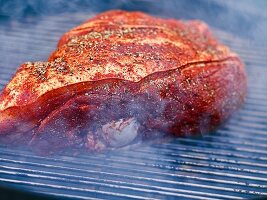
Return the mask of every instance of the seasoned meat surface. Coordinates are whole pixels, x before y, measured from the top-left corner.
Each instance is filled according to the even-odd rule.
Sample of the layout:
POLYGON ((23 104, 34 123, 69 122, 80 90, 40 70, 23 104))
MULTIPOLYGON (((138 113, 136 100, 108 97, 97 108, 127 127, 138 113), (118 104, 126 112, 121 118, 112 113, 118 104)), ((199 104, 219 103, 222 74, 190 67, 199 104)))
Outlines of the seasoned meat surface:
POLYGON ((243 65, 238 56, 214 38, 205 23, 198 21, 180 21, 172 19, 160 19, 140 12, 110 11, 98 15, 64 34, 61 38, 56 49, 49 58, 48 62, 29 62, 21 65, 12 79, 1 93, 0 98, 0 138, 4 141, 10 143, 25 143, 37 148, 52 151, 72 146, 84 148, 95 151, 113 147, 124 146, 136 139, 156 137, 156 132, 161 132, 178 136, 188 135, 199 132, 204 133, 216 127, 225 120, 242 105, 246 92, 246 77, 243 65))

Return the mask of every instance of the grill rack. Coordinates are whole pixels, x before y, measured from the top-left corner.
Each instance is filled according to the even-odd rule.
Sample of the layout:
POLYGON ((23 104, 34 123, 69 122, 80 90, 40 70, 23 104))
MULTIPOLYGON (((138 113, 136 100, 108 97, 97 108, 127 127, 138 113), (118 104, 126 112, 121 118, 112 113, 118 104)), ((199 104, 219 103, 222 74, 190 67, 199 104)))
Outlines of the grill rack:
MULTIPOLYGON (((245 63, 249 78, 249 90, 246 104, 228 123, 214 133, 200 137, 184 138, 178 138, 169 143, 161 144, 145 145, 129 149, 123 149, 105 154, 72 156, 64 154, 47 157, 37 156, 26 150, 11 149, 0 145, 0 182, 22 190, 52 195, 56 197, 68 197, 76 199, 202 199, 210 200, 221 199, 235 199, 254 198, 260 196, 267 196, 267 100, 267 91, 265 90, 267 70, 265 68, 267 47, 253 45, 252 43, 234 36, 221 30, 214 29, 215 35, 240 55, 245 63)), ((38 23, 26 22, 4 25, 0 24, 0 37, 1 41, 0 52, 0 91, 9 80, 19 65, 26 61, 46 60, 48 53, 52 52, 60 35, 89 17, 87 13, 76 13, 70 18, 64 14, 42 18, 38 23)))

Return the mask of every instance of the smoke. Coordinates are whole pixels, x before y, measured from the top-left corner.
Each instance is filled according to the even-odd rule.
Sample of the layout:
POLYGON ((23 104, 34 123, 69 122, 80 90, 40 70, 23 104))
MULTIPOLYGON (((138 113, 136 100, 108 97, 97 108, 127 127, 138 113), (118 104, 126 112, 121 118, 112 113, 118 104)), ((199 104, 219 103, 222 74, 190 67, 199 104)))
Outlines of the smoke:
MULTIPOLYGON (((112 9, 135 10, 143 11, 150 14, 168 18, 186 19, 200 19, 205 21, 213 27, 230 32, 234 35, 250 39, 250 41, 265 41, 267 31, 264 13, 262 7, 262 16, 254 10, 266 4, 262 1, 254 2, 252 8, 250 1, 246 1, 231 3, 227 2, 221 3, 217 1, 209 0, 204 1, 198 0, 185 0, 177 1, 173 0, 167 1, 161 0, 157 1, 141 0, 135 0, 129 1, 125 0, 115 1, 110 0, 104 1, 92 0, 88 1, 78 0, 71 1, 57 0, 42 0, 38 1, 30 0, 15 0, 11 1, 0 0, 0 21, 9 24, 2 27, 0 37, 1 41, 0 58, 1 58, 0 69, 2 70, 3 66, 9 66, 15 69, 19 64, 25 61, 45 60, 51 51, 55 48, 57 41, 61 34, 90 17, 96 13, 112 9), (12 39, 16 38, 20 34, 20 40, 13 41, 13 45, 10 45, 12 39), (18 55, 14 60, 14 54, 18 55)), ((131 110, 138 110, 137 105, 133 104, 131 110)))
POLYGON ((68 13, 86 12, 87 14, 96 13, 112 9, 135 10, 143 11, 154 15, 158 15, 164 17, 168 17, 184 19, 200 19, 205 21, 212 26, 232 33, 241 37, 245 37, 251 40, 260 41, 265 41, 265 35, 267 35, 267 27, 265 10, 267 5, 266 1, 262 0, 254 1, 250 0, 238 1, 192 0, 179 0, 181 1, 171 0, 168 1, 160 0, 153 1, 149 0, 121 0, 115 1, 111 0, 107 0, 99 2, 98 0, 76 0, 72 1, 56 0, 41 0, 37 1, 33 0, 0 0, 0 20, 4 20, 4 21, 12 19, 19 20, 36 20, 38 17, 68 13))
POLYGON ((148 0, 121 0, 115 1, 109 0, 101 1, 101 3, 97 0, 76 0, 72 1, 56 0, 0 0, 0 38, 1 42, 0 51, 0 68, 9 67, 15 70, 19 64, 27 61, 46 60, 49 55, 55 48, 59 37, 66 31, 89 18, 96 13, 112 9, 134 10, 138 10, 146 12, 150 14, 167 18, 188 19, 198 19, 203 20, 212 27, 229 32, 237 38, 245 38, 252 46, 256 43, 263 45, 267 43, 266 37, 267 33, 267 24, 266 15, 264 11, 267 3, 263 0, 254 1, 250 0, 239 1, 189 0, 182 0, 178 1, 172 0, 167 1, 161 0, 154 1, 148 0), (13 53, 16 53, 16 59, 14 59, 13 53))

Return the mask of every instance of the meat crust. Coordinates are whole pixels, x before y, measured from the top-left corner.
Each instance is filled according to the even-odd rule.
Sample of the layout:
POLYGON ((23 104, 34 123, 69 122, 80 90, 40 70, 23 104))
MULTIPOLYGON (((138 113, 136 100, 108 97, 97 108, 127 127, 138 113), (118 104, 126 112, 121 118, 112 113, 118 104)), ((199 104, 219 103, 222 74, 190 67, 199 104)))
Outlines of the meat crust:
POLYGON ((64 34, 61 38, 56 49, 49 58, 48 62, 25 63, 21 65, 12 79, 0 94, 0 138, 6 142, 23 142, 42 149, 60 149, 71 146, 80 146, 93 150, 103 149, 115 144, 114 139, 120 133, 104 127, 110 124, 114 127, 127 124, 136 129, 142 138, 152 138, 154 130, 179 136, 188 135, 199 132, 204 133, 216 127, 225 120, 243 104, 246 93, 246 76, 243 65, 238 56, 214 38, 205 23, 198 21, 180 21, 172 19, 160 19, 140 12, 110 11, 98 15, 64 34), (120 125, 119 120, 124 120, 120 125))

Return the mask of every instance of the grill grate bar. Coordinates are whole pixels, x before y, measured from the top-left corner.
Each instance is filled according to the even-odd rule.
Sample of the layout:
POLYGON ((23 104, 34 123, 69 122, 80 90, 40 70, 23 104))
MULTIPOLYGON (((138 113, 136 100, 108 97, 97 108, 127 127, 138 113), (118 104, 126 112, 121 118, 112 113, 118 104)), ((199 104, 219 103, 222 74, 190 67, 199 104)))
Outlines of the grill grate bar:
MULTIPOLYGON (((177 146, 174 150, 178 151, 179 152, 184 152, 196 154, 198 155, 199 154, 203 155, 203 154, 210 158, 212 156, 220 156, 233 158, 244 159, 250 159, 257 160, 262 162, 266 161, 267 157, 257 156, 251 156, 246 154, 238 153, 234 153, 231 151, 220 150, 220 152, 216 152, 212 149, 214 148, 203 147, 199 148, 193 148, 190 150, 187 149, 188 145, 179 144, 179 147, 177 144, 177 146)), ((170 157, 177 157, 181 155, 178 153, 174 153, 172 147, 171 147, 167 150, 162 150, 161 148, 161 152, 156 152, 159 153, 169 153, 170 155, 170 157)), ((143 151, 138 150, 141 152, 151 153, 151 151, 141 150, 143 151)))
POLYGON ((254 103, 254 104, 259 106, 263 105, 267 105, 263 100, 266 100, 267 99, 266 97, 267 95, 265 94, 258 94, 258 96, 256 92, 256 95, 252 97, 248 96, 247 101, 248 99, 248 103, 254 103))
MULTIPOLYGON (((5 165, 1 166, 0 167, 1 168, 15 172, 19 172, 21 171, 31 173, 36 173, 52 175, 54 176, 55 175, 61 176, 70 177, 74 179, 77 178, 79 179, 92 180, 102 181, 116 183, 116 182, 130 184, 132 183, 120 181, 109 179, 99 177, 97 178, 85 176, 81 176, 77 175, 60 173, 56 172, 44 171, 30 169, 24 168, 13 167, 9 166, 3 166, 5 165)), ((264 186, 256 184, 248 184, 244 182, 240 182, 227 180, 221 179, 213 179, 200 177, 187 175, 177 175, 178 177, 183 178, 193 179, 202 181, 209 182, 219 183, 231 185, 237 185, 253 187, 260 188, 266 188, 266 186, 264 186)), ((171 190, 174 191, 173 188, 169 188, 168 186, 167 190, 171 190)), ((162 185, 160 188, 164 188, 162 185)), ((149 185, 150 186, 152 187, 153 186, 149 185)))
POLYGON ((250 91, 252 92, 248 91, 254 95, 252 97, 251 95, 247 97, 249 98, 247 99, 255 100, 259 103, 261 103, 261 101, 266 101, 267 99, 267 94, 263 93, 261 93, 258 91, 250 91))
MULTIPOLYGON (((134 165, 139 166, 137 165, 141 166, 150 167, 150 166, 158 168, 166 168, 166 170, 171 169, 176 170, 180 170, 179 168, 173 167, 174 163, 175 165, 179 164, 181 165, 185 164, 190 165, 202 168, 208 168, 206 167, 214 168, 214 170, 221 169, 223 168, 226 171, 236 171, 249 174, 249 175, 254 174, 262 174, 266 176, 266 171, 252 169, 246 168, 241 170, 241 169, 235 166, 236 165, 245 164, 243 165, 248 166, 252 167, 251 166, 252 164, 247 162, 241 161, 234 163, 233 160, 225 159, 221 159, 217 158, 215 161, 214 157, 210 157, 205 159, 203 156, 199 156, 187 154, 183 155, 179 154, 175 154, 180 156, 182 158, 179 160, 162 159, 154 158, 150 158, 142 163, 135 163, 134 165), (157 159, 161 164, 156 165, 150 162, 156 161, 157 159), (208 160, 210 163, 208 164, 204 162, 208 160), (166 165, 166 163, 170 163, 173 165, 166 165), (224 167, 222 164, 223 162, 225 165, 224 167), (234 165, 230 165, 232 164, 236 164, 234 165)), ((128 164, 132 164, 132 162, 127 160, 122 160, 118 160, 118 163, 128 164)), ((115 162, 111 159, 105 159, 105 161, 115 162)), ((246 179, 256 179, 252 176, 250 176, 246 179)), ((134 159, 135 157, 132 155, 126 155, 134 159)), ((264 179, 257 179, 255 180, 262 181, 266 179, 264 179)), ((121 154, 120 156, 124 156, 123 158, 125 159, 125 155, 121 154)), ((146 155, 146 152, 142 152, 143 155, 146 155)), ((240 176, 239 176, 236 178, 245 178, 240 176)), ((94 159, 95 161, 95 158, 90 157, 90 159, 94 159)), ((65 162, 64 160, 60 160, 61 162, 65 162)), ((259 166, 255 166, 258 167, 259 169, 259 166)), ((77 164, 79 163, 74 163, 77 164)))
MULTIPOLYGON (((240 142, 229 141, 225 142, 221 141, 212 141, 212 145, 215 145, 212 147, 225 147, 222 149, 233 147, 234 145, 231 144, 239 144, 236 146, 235 147, 241 150, 241 149, 245 152, 254 152, 254 149, 256 154, 257 151, 267 155, 267 152, 263 151, 267 148, 256 146, 257 145, 256 143, 252 145, 253 144, 243 144, 240 142), (255 149, 252 147, 257 147, 257 150, 255 149)), ((209 145, 210 143, 210 141, 206 140, 201 140, 193 138, 181 138, 177 139, 181 142, 182 141, 190 143, 196 143, 199 145, 205 145, 205 144, 209 145)), ((174 144, 167 144, 170 145, 176 145, 174 144)))
POLYGON ((255 111, 260 110, 260 106, 262 109, 261 110, 265 112, 267 111, 267 108, 263 106, 266 106, 263 104, 257 105, 254 103, 252 103, 248 101, 247 100, 245 108, 249 110, 257 110, 255 111))
POLYGON ((153 200, 156 198, 146 198, 141 196, 137 196, 124 194, 117 193, 107 192, 100 190, 95 190, 83 188, 70 187, 62 185, 56 184, 58 185, 50 184, 45 183, 45 184, 34 182, 36 183, 33 183, 29 181, 25 181, 17 180, 13 179, 13 180, 2 178, 0 178, 1 181, 9 183, 15 183, 20 184, 31 185, 39 187, 50 187, 58 189, 64 189, 70 191, 70 190, 74 190, 82 192, 88 192, 86 193, 87 195, 89 191, 90 192, 94 194, 97 193, 105 195, 113 196, 117 196, 125 198, 138 199, 146 199, 148 200, 153 199, 153 200))
MULTIPOLYGON (((227 143, 223 143, 212 141, 212 147, 215 148, 224 149, 229 149, 237 151, 242 151, 246 153, 250 153, 259 154, 267 155, 267 152, 263 150, 256 149, 243 147, 235 146, 233 147, 231 144, 227 143)), ((210 142, 208 141, 199 140, 193 139, 183 138, 179 138, 179 141, 189 142, 195 145, 203 146, 204 145, 210 145, 210 142)), ((167 145, 170 147, 176 145, 171 144, 167 145)), ((256 144, 255 147, 257 147, 256 144)))
MULTIPOLYGON (((165 180, 153 178, 142 176, 134 176, 130 175, 118 174, 110 172, 95 171, 78 169, 77 168, 63 167, 61 165, 61 167, 50 165, 50 167, 57 168, 59 168, 67 170, 76 170, 85 172, 91 174, 89 173, 98 174, 104 174, 108 176, 117 176, 125 178, 129 178, 133 180, 136 179, 144 181, 154 182, 158 182, 163 184, 167 184, 178 185, 194 187, 201 188, 218 191, 222 190, 226 192, 237 193, 251 194, 266 195, 266 193, 262 192, 240 189, 234 189, 230 187, 229 188, 225 187, 220 187, 209 185, 199 184, 183 182, 178 182, 170 180, 165 179, 165 180)), ((198 170, 197 173, 201 173, 201 170, 198 170)))
POLYGON ((207 138, 205 137, 211 138, 217 140, 215 139, 220 139, 222 137, 226 137, 230 135, 234 139, 240 139, 240 138, 251 141, 251 140, 256 142, 253 144, 259 143, 257 142, 262 143, 266 143, 267 141, 267 139, 264 137, 257 137, 259 136, 255 137, 251 136, 251 133, 247 135, 243 134, 245 135, 242 134, 242 136, 236 134, 236 132, 224 130, 220 130, 216 132, 218 134, 214 135, 208 135, 204 137, 207 138))
POLYGON ((43 194, 54 196, 55 198, 59 196, 62 197, 74 199, 78 199, 91 200, 106 200, 102 198, 98 198, 88 197, 88 195, 83 196, 79 195, 72 195, 64 193, 58 193, 60 192, 55 193, 51 192, 43 192, 43 194))
MULTIPOLYGON (((159 167, 160 164, 156 164, 135 162, 127 160, 121 160, 120 158, 116 158, 116 163, 124 163, 129 164, 132 166, 142 166, 141 169, 125 169, 125 171, 135 171, 139 173, 143 173, 145 172, 150 174, 157 173, 156 171, 151 171, 143 170, 142 167, 153 167, 151 168, 159 167)), ((226 176, 238 179, 242 179, 248 180, 246 179, 262 181, 267 180, 264 178, 259 178, 251 176, 246 176, 234 174, 226 173, 228 174, 223 174, 219 172, 213 172, 202 170, 201 170, 201 173, 211 174, 221 176, 226 176)), ((91 164, 92 163, 84 165, 82 161, 78 162, 72 162, 72 164, 87 166, 93 166, 97 167, 97 166, 102 168, 107 166, 99 164, 101 165, 95 163, 91 164)), ((180 171, 189 171, 187 170, 194 172, 193 170, 182 168, 177 168, 180 171)), ((188 162, 187 164, 193 165, 197 165, 201 167, 201 164, 192 162, 188 162)), ((16 161, 8 159, 1 159, 1 161, 12 162, 16 162, 16 161)), ((246 171, 250 174, 251 173, 258 173, 254 171, 256 170, 244 170, 246 171)), ((105 157, 104 161, 114 162, 114 160, 106 158, 105 157)), ((57 161, 63 162, 65 163, 69 163, 69 161, 57 159, 57 161)), ((98 159, 90 157, 91 158, 88 159, 96 161, 97 163, 98 159)), ((36 165, 36 163, 29 162, 25 162, 31 165, 36 165)), ((172 177, 173 175, 169 173, 163 173, 168 176, 172 177)), ((122 169, 124 168, 119 166, 117 169, 120 170, 124 170, 122 169)), ((233 167, 232 166, 231 170, 239 170, 233 167)), ((169 166, 165 166, 167 171, 170 166, 169 166)), ((18 161, 19 163, 22 162, 25 164, 24 161, 18 161)), ((117 167, 113 166, 108 168, 115 168, 117 167)), ((57 167, 53 165, 52 165, 49 167, 57 167)), ((211 165, 211 166, 215 167, 217 166, 215 165, 211 165)), ((120 156, 123 156, 123 154, 120 154, 120 156)), ((172 169, 176 169, 172 167, 170 168, 172 169)), ((198 174, 200 171, 198 170, 197 171, 198 174)), ((124 158, 126 158, 125 155, 124 158)), ((129 156, 131 155, 126 155, 129 156)), ((150 160, 153 158, 149 159, 150 160)), ((180 161, 175 161, 178 162, 180 161)))
MULTIPOLYGON (((243 126, 243 128, 247 128, 251 130, 253 130, 253 129, 257 131, 257 130, 262 131, 263 131, 263 135, 264 133, 266 136, 266 132, 264 132, 264 127, 265 128, 266 128, 266 124, 259 124, 255 125, 252 123, 248 123, 241 121, 237 121, 234 123, 232 122, 234 121, 230 122, 226 125, 226 127, 237 126, 237 125, 239 126, 243 126)), ((267 146, 263 144, 259 144, 259 146, 264 147, 265 147, 267 146)))
MULTIPOLYGON (((180 189, 155 186, 140 184, 133 184, 125 182, 119 181, 109 180, 105 180, 104 183, 100 182, 99 178, 93 178, 78 176, 70 176, 66 174, 52 173, 45 173, 46 175, 35 175, 28 171, 24 172, 26 173, 20 172, 19 171, 19 175, 23 175, 35 178, 50 179, 56 179, 54 180, 69 182, 67 181, 77 182, 83 184, 99 185, 105 187, 118 187, 115 185, 119 185, 124 184, 129 185, 128 187, 124 186, 119 186, 122 188, 126 188, 132 190, 132 189, 137 190, 141 190, 142 192, 155 193, 162 191, 164 191, 163 195, 178 196, 178 198, 181 194, 185 193, 185 194, 189 193, 194 195, 198 195, 206 197, 211 197, 239 199, 241 198, 239 197, 227 195, 222 195, 214 193, 210 193, 202 192, 187 190, 180 189), (48 176, 47 174, 51 175, 52 176, 48 176), (150 189, 153 188, 154 190, 150 189), (61 177, 56 177, 59 176, 61 177)), ((10 174, 11 174, 10 169, 7 171, 0 170, 0 172, 10 174)), ((15 168, 14 174, 17 175, 16 170, 22 171, 26 171, 22 169, 15 168)), ((36 170, 35 172, 39 173, 40 174, 44 172, 36 170)))
MULTIPOLYGON (((261 155, 257 155, 253 154, 253 156, 247 154, 247 152, 244 152, 234 153, 230 151, 222 151, 221 149, 220 153, 216 153, 212 151, 213 149, 214 148, 203 147, 203 146, 200 148, 193 148, 195 147, 191 144, 186 143, 186 145, 180 144, 176 146, 175 147, 173 150, 180 151, 184 151, 188 153, 201 153, 211 155, 216 155, 229 156, 239 158, 243 158, 255 160, 256 159, 260 161, 266 161, 267 159, 267 157, 265 157, 261 155), (189 149, 191 150, 189 150, 185 148, 189 146, 193 146, 189 149)), ((172 153, 167 150, 164 150, 164 148, 161 148, 160 151, 164 153, 168 152, 170 153, 170 157, 172 155, 178 156, 180 154, 173 153, 172 151, 172 153)), ((150 151, 146 151, 146 153, 148 153, 152 154, 152 152, 159 148, 156 144, 156 149, 151 149, 150 151)), ((3 151, 3 153, 15 156, 16 154, 14 153, 3 151)), ((172 148, 172 146, 170 145, 168 145, 168 149, 172 148)), ((35 157, 40 159, 44 159, 46 158, 40 157, 35 157)), ((136 150, 135 152, 141 152, 140 150, 136 150)), ((30 157, 34 157, 35 158, 32 154, 30 157)), ((255 168, 258 164, 255 164, 255 168)), ((21 155, 19 156, 26 157, 22 155, 21 155)), ((251 162, 250 165, 253 165, 251 162)), ((28 152, 24 152, 27 153, 28 155, 28 152)), ((180 141, 182 140, 177 140, 180 141)), ((156 152, 159 153, 161 152, 156 152)))
POLYGON ((239 111, 240 116, 242 114, 253 117, 258 118, 265 118, 267 117, 263 114, 267 113, 263 110, 259 110, 247 109, 246 110, 244 109, 242 110, 239 111))

